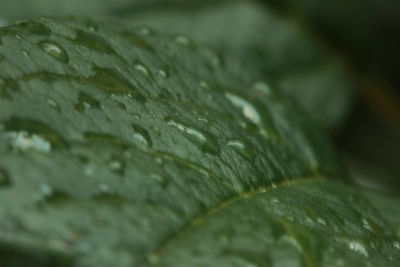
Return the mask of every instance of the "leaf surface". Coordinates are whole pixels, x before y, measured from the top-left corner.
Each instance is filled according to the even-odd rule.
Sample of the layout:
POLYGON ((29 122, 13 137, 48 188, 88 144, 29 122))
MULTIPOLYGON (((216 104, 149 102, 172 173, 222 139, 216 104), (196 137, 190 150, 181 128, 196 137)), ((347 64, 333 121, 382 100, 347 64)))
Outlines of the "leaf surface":
POLYGON ((292 100, 263 81, 260 74, 244 68, 239 58, 219 54, 214 49, 183 36, 163 34, 145 27, 130 28, 115 24, 98 24, 86 19, 42 19, 22 22, 0 29, 0 215, 0 260, 12 267, 24 265, 28 261, 34 266, 249 266, 339 266, 348 265, 395 266, 399 260, 399 248, 395 234, 368 202, 351 189, 334 179, 345 179, 345 174, 325 138, 292 100))

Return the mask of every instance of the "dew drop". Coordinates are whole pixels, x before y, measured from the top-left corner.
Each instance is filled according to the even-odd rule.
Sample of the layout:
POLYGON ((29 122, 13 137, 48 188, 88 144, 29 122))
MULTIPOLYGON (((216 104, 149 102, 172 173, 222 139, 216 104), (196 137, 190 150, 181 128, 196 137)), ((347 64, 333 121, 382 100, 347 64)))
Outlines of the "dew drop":
POLYGON ((58 111, 60 111, 61 110, 59 104, 54 100, 50 98, 47 98, 47 104, 52 108, 58 111))
POLYGON ((393 247, 397 249, 398 250, 400 250, 400 242, 396 241, 393 241, 393 247))
POLYGON ((11 184, 11 180, 8 173, 3 169, 0 168, 0 187, 4 187, 12 185, 11 184))
POLYGON ((324 225, 328 225, 327 224, 325 219, 321 217, 317 217, 317 222, 320 224, 326 226, 324 225))
POLYGON ((125 172, 125 168, 126 164, 123 160, 116 156, 113 156, 110 161, 108 165, 111 171, 121 176, 123 176, 125 172))
POLYGON ((151 147, 152 147, 152 140, 147 130, 137 124, 132 124, 132 127, 134 131, 133 136, 133 138, 146 146, 151 147))
POLYGON ((367 257, 369 256, 369 254, 366 248, 361 242, 354 240, 353 240, 349 242, 348 245, 350 249, 359 253, 367 257))
POLYGON ((238 139, 230 139, 229 141, 228 139, 227 146, 228 146, 232 148, 237 152, 243 157, 248 160, 252 160, 253 156, 253 152, 251 148, 250 150, 250 147, 242 141, 238 139))
POLYGON ((168 78, 169 76, 168 72, 164 69, 160 69, 158 72, 159 75, 163 78, 168 78))
POLYGON ((22 151, 33 149, 38 151, 47 153, 50 152, 51 148, 51 143, 46 140, 39 135, 35 134, 29 134, 28 132, 24 131, 21 131, 17 132, 10 132, 8 135, 12 147, 17 150, 22 151))
POLYGON ((168 180, 166 179, 162 176, 158 174, 154 173, 153 173, 149 175, 149 178, 161 185, 162 187, 166 187, 168 183, 168 180))
POLYGON ((244 116, 245 117, 249 120, 255 124, 260 124, 261 120, 261 118, 258 112, 254 106, 246 100, 236 95, 234 95, 230 93, 226 93, 225 95, 230 102, 237 107, 241 109, 244 116))
POLYGON ((260 81, 258 81, 253 84, 253 88, 257 91, 258 91, 266 95, 270 95, 271 93, 271 89, 269 85, 264 82, 260 81))
POLYGON ((38 46, 46 53, 52 57, 64 63, 68 63, 69 59, 68 55, 65 49, 61 46, 55 42, 51 41, 42 41, 38 43, 38 46))
POLYGON ((148 68, 143 65, 142 63, 138 62, 137 61, 134 65, 134 69, 138 71, 143 74, 146 78, 146 79, 151 80, 153 80, 153 76, 152 75, 148 69, 148 68))
POLYGON ((167 125, 172 126, 176 128, 180 131, 183 132, 188 139, 193 142, 197 145, 200 146, 203 151, 208 153, 215 154, 213 155, 219 154, 219 147, 217 141, 210 135, 197 128, 190 126, 169 117, 168 116, 165 120, 167 124, 167 125))
POLYGON ((186 36, 182 35, 177 35, 176 37, 175 35, 174 41, 179 44, 185 45, 187 46, 191 44, 191 40, 186 36))
POLYGON ((101 108, 101 105, 99 101, 94 98, 90 95, 84 92, 79 92, 78 98, 78 102, 75 106, 75 109, 80 112, 82 113, 83 112, 87 109, 92 109, 90 108, 99 109, 101 108))

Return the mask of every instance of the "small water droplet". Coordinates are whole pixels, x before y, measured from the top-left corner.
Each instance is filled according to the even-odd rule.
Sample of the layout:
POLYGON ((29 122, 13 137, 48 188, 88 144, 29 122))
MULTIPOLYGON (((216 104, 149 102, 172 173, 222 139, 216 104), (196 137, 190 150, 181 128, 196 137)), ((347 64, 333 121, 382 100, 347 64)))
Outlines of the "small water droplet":
POLYGON ((379 225, 378 225, 371 220, 365 217, 362 218, 362 222, 363 228, 364 228, 371 232, 372 232, 377 235, 381 235, 383 231, 382 230, 379 225))
POLYGON ((60 111, 61 110, 59 104, 54 100, 50 98, 47 98, 47 102, 49 106, 58 111, 60 111))
POLYGON ((321 217, 317 217, 317 222, 320 224, 325 225, 323 226, 327 225, 326 220, 325 219, 321 217))
POLYGON ((275 198, 271 198, 270 202, 273 204, 279 204, 280 203, 279 199, 275 198))
POLYGON ((17 150, 23 151, 33 149, 38 151, 47 153, 50 152, 51 148, 51 144, 47 140, 36 134, 29 134, 28 132, 24 131, 20 131, 18 132, 10 132, 8 135, 12 147, 17 150))
POLYGON ((169 76, 168 72, 164 69, 160 69, 158 72, 159 75, 163 78, 168 78, 169 76))
POLYGON ((241 97, 234 95, 230 93, 226 93, 225 95, 230 102, 235 106, 241 109, 244 116, 245 117, 249 120, 255 124, 259 125, 261 121, 261 117, 258 112, 256 108, 249 102, 241 97))
POLYGON ((42 41, 38 43, 38 45, 44 52, 48 54, 52 57, 64 63, 68 63, 69 59, 68 55, 65 49, 60 45, 55 42, 51 41, 42 41))
POLYGON ((396 241, 393 241, 393 247, 399 250, 400 250, 400 242, 396 241))
POLYGON ((167 125, 172 126, 176 128, 180 131, 183 132, 188 139, 200 146, 203 151, 206 152, 213 154, 219 154, 219 147, 217 141, 210 135, 204 132, 199 129, 185 124, 169 117, 168 116, 165 120, 167 124, 167 125))
POLYGON ((126 165, 124 161, 118 157, 117 156, 113 156, 110 161, 108 165, 111 171, 121 176, 123 176, 125 172, 125 167, 126 165))
POLYGON ((140 126, 136 124, 132 124, 132 127, 134 131, 133 135, 134 139, 145 145, 145 146, 152 147, 152 140, 147 130, 140 126))
POLYGON ((205 90, 210 90, 210 88, 207 82, 205 81, 201 81, 200 83, 200 87, 205 90))
POLYGON ((78 102, 75 106, 75 109, 80 112, 82 113, 83 112, 87 109, 93 108, 96 109, 100 109, 101 107, 101 105, 99 101, 94 98, 90 95, 84 92, 79 92, 78 98, 78 102))
POLYGON ((110 188, 107 184, 103 183, 99 183, 101 184, 98 184, 98 189, 99 187, 100 192, 104 193, 108 193, 110 192, 110 188))
POLYGON ((266 95, 270 95, 271 93, 271 89, 269 85, 264 82, 260 81, 258 81, 253 84, 253 88, 257 91, 258 91, 266 95))
POLYGON ((134 69, 138 71, 144 75, 148 80, 153 80, 153 76, 152 75, 148 69, 148 68, 143 65, 142 63, 138 62, 137 61, 134 65, 134 69))
POLYGON ((247 160, 252 160, 253 156, 253 152, 251 148, 245 142, 238 139, 230 139, 229 141, 228 139, 227 145, 232 148, 247 160))
POLYGON ((185 45, 187 46, 191 44, 191 40, 186 36, 182 35, 177 35, 176 37, 175 35, 174 41, 179 44, 185 45))
POLYGON ((348 245, 350 249, 359 253, 367 257, 369 256, 369 254, 366 248, 361 242, 354 240, 353 240, 349 242, 348 245))
POLYGON ((120 103, 118 103, 117 106, 118 108, 124 111, 127 111, 127 109, 125 105, 126 104, 120 103))
POLYGON ((167 187, 166 186, 168 182, 169 181, 162 176, 158 174, 154 173, 153 173, 149 175, 149 178, 155 181, 163 187, 167 187))
POLYGON ((144 35, 150 35, 152 34, 152 30, 148 27, 143 26, 139 28, 139 32, 144 35))
POLYGON ((8 174, 5 170, 0 168, 0 187, 10 186, 11 184, 11 180, 8 174))

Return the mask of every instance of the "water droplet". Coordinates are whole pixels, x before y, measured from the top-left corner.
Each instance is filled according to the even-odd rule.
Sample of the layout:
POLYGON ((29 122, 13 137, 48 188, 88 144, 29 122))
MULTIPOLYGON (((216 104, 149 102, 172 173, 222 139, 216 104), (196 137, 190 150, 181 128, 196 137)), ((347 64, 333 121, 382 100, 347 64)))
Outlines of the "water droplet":
POLYGON ((354 240, 353 240, 349 242, 348 245, 350 249, 359 253, 367 257, 369 256, 369 254, 365 246, 361 242, 354 240))
POLYGON ((99 101, 95 99, 90 95, 84 92, 79 92, 78 98, 78 102, 75 106, 75 109, 80 112, 82 113, 83 112, 87 109, 93 108, 96 109, 100 109, 101 107, 101 105, 99 101))
POLYGON ((151 44, 147 42, 142 38, 141 38, 135 34, 134 34, 130 32, 125 32, 121 34, 126 38, 133 44, 138 47, 148 51, 149 52, 154 52, 154 49, 151 44))
POLYGON ((142 63, 137 61, 134 65, 134 69, 138 71, 143 74, 146 78, 147 79, 151 81, 152 79, 153 81, 153 77, 152 75, 148 69, 148 68, 143 65, 142 63))
POLYGON ((95 72, 95 76, 85 79, 85 80, 97 88, 101 89, 108 93, 118 95, 127 95, 129 94, 139 102, 144 103, 146 99, 133 85, 118 72, 113 69, 103 68, 95 66, 93 69, 95 72))
POLYGON ((201 81, 200 83, 200 87, 205 90, 210 90, 210 88, 207 82, 205 81, 201 81))
POLYGON ((187 46, 191 44, 191 40, 186 36, 182 35, 177 35, 176 37, 175 35, 174 41, 179 44, 185 45, 187 46))
POLYGON ((132 124, 132 127, 134 131, 133 135, 134 139, 139 141, 140 143, 144 144, 149 147, 152 147, 152 141, 150 136, 147 130, 140 126, 136 124, 132 124))
POLYGON ((143 35, 151 35, 153 33, 151 29, 148 27, 143 26, 139 28, 139 32, 143 35))
POLYGON ((0 187, 10 186, 11 184, 11 180, 8 174, 5 170, 0 168, 0 187))
POLYGON ((149 178, 153 180, 159 184, 163 187, 166 187, 167 183, 168 185, 168 180, 166 179, 162 176, 158 174, 154 173, 150 174, 149 173, 149 178))
POLYGON ((225 96, 230 100, 232 104, 241 109, 244 116, 245 117, 249 120, 255 124, 260 124, 261 120, 261 118, 258 112, 254 106, 251 103, 244 99, 236 95, 234 95, 230 93, 226 93, 225 96))
POLYGON ((38 45, 44 52, 48 54, 52 57, 64 63, 68 63, 69 59, 68 55, 65 49, 61 46, 55 42, 51 41, 42 41, 38 43, 38 45))
POLYGON ((124 111, 127 111, 127 109, 125 105, 126 104, 120 103, 118 103, 117 106, 118 108, 124 111))
POLYGON ((363 217, 362 220, 362 224, 364 228, 371 232, 372 232, 377 235, 381 235, 383 231, 382 230, 379 225, 378 225, 371 220, 367 218, 363 217))
POLYGON ((13 118, 5 122, 4 121, 5 130, 9 132, 9 136, 11 140, 11 145, 18 150, 22 150, 33 149, 43 152, 50 152, 51 148, 60 149, 69 147, 68 146, 67 142, 55 131, 46 125, 38 121, 26 119, 13 118))
POLYGON ((238 139, 230 139, 229 141, 228 139, 227 145, 232 148, 242 156, 248 160, 252 160, 253 156, 253 152, 249 145, 245 144, 246 143, 238 139))
POLYGON ((163 78, 168 78, 169 76, 168 72, 164 69, 160 69, 158 72, 159 75, 163 78))
POLYGON ((253 87, 255 90, 260 92, 266 95, 270 95, 271 93, 271 89, 269 85, 264 82, 260 81, 258 81, 254 83, 253 87))
POLYGON ((100 192, 105 193, 106 193, 110 192, 110 188, 107 184, 103 183, 99 183, 101 184, 98 184, 98 189, 99 187, 100 192))
POLYGON ((185 124, 169 117, 168 116, 165 120, 167 124, 167 125, 172 126, 176 128, 180 131, 183 132, 188 139, 193 142, 200 146, 203 151, 206 152, 213 154, 219 154, 219 147, 217 141, 210 135, 204 132, 199 129, 185 124))
POLYGON ((325 225, 323 226, 327 225, 326 220, 325 219, 321 217, 317 217, 317 222, 320 224, 325 225))
POLYGON ((57 102, 50 98, 47 98, 47 102, 49 106, 58 111, 60 111, 61 110, 59 104, 57 102))
POLYGON ((123 176, 125 172, 125 168, 126 164, 122 159, 116 156, 113 156, 111 159, 111 160, 108 165, 111 171, 121 176, 123 176))
POLYGON ((396 241, 393 241, 393 247, 399 250, 400 250, 400 242, 396 241))

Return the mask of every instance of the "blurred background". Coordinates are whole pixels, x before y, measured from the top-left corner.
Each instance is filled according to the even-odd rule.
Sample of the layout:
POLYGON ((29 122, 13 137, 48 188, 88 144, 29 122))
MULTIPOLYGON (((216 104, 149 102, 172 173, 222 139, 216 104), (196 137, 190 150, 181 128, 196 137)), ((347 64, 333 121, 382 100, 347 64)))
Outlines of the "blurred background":
POLYGON ((148 25, 159 30, 187 35, 202 42, 212 45, 225 54, 231 54, 239 58, 251 68, 262 70, 263 78, 275 87, 287 92, 299 101, 321 127, 328 132, 353 176, 354 181, 376 205, 386 207, 388 217, 396 225, 400 225, 400 216, 396 207, 400 206, 400 103, 400 0, 340 0, 330 1, 308 0, 122 0, 0 0, 0 27, 16 21, 41 16, 82 16, 116 21, 134 26, 148 25))

